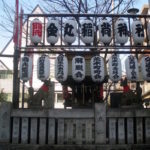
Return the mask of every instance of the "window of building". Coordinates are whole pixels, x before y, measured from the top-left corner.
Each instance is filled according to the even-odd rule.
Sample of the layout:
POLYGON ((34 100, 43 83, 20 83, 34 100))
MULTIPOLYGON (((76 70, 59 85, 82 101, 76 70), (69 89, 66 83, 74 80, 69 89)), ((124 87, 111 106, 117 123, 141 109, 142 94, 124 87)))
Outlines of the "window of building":
POLYGON ((11 79, 13 76, 12 71, 8 70, 0 70, 0 79, 11 79))

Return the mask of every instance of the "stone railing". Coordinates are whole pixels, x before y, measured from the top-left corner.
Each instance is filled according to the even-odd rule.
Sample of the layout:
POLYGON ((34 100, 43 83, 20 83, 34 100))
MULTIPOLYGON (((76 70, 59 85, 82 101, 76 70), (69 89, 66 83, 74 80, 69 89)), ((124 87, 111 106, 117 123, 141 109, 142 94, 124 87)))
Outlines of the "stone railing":
POLYGON ((126 109, 128 108, 120 109, 107 109, 105 104, 95 104, 95 108, 91 109, 55 109, 51 110, 45 109, 12 109, 11 103, 1 103, 0 108, 0 149, 2 145, 7 145, 7 149, 9 149, 8 146, 18 150, 25 145, 26 149, 37 150, 37 146, 47 147, 47 150, 52 146, 59 149, 62 147, 77 148, 95 149, 118 150, 136 149, 141 150, 150 150, 150 109, 126 109))

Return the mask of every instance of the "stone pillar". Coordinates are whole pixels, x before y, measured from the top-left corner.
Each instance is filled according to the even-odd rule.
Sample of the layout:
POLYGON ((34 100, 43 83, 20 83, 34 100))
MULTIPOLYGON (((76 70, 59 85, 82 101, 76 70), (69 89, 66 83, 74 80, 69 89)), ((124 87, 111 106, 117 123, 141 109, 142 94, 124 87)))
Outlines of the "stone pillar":
POLYGON ((12 105, 10 102, 4 102, 0 103, 0 142, 9 142, 10 140, 10 116, 12 105))
POLYGON ((95 144, 106 144, 106 104, 102 103, 96 103, 95 106, 95 144))

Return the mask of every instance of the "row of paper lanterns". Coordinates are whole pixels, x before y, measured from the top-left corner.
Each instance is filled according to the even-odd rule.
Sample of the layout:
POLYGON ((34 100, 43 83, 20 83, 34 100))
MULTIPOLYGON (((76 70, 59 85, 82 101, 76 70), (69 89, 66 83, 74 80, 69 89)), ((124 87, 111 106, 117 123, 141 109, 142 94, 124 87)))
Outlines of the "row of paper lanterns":
MULTIPOLYGON (((127 43, 129 35, 128 27, 127 23, 123 18, 119 18, 115 23, 114 28, 115 38, 117 43, 122 44, 123 44, 127 43)), ((77 23, 75 19, 69 19, 64 22, 64 27, 63 40, 65 44, 71 44, 75 42, 77 34, 77 23)), ((47 42, 53 45, 57 43, 59 38, 59 30, 60 28, 59 21, 56 19, 51 18, 48 22, 46 26, 46 28, 47 42)), ((94 38, 94 25, 92 21, 93 20, 86 19, 81 22, 81 32, 80 30, 81 36, 81 40, 86 44, 90 44, 93 42, 94 38)), ((112 38, 112 26, 110 22, 110 21, 105 18, 99 23, 98 27, 99 29, 99 36, 100 42, 105 43, 103 44, 108 44, 111 42, 112 38)), ((31 23, 30 28, 30 34, 31 42, 35 44, 37 44, 41 42, 43 35, 43 30, 42 23, 39 19, 35 18, 31 23)), ((144 40, 144 27, 142 23, 139 19, 134 19, 131 27, 133 40, 134 44, 142 44, 144 40)), ((148 23, 147 26, 147 30, 149 41, 150 39, 150 23, 148 23)))
MULTIPOLYGON (((104 79, 106 75, 104 58, 97 55, 92 57, 90 63, 91 77, 94 83, 95 82, 102 82, 104 79)), ((72 77, 76 82, 80 82, 84 80, 85 79, 85 75, 86 67, 85 58, 81 56, 74 56, 72 60, 72 77)), ((55 63, 55 76, 56 78, 59 82, 63 82, 67 80, 68 74, 68 61, 67 57, 63 55, 60 55, 56 58, 55 63)), ((120 58, 116 55, 112 55, 109 60, 108 64, 109 68, 109 77, 113 82, 117 82, 121 79, 122 75, 122 71, 121 62, 120 58)), ((128 56, 125 62, 126 74, 128 80, 133 81, 138 81, 139 77, 139 70, 137 58, 132 55, 131 55, 129 56, 128 56)), ((47 55, 43 55, 38 59, 37 64, 37 78, 43 81, 49 78, 50 72, 50 61, 48 56, 47 55)), ((28 56, 25 56, 21 58, 20 67, 20 78, 21 80, 26 81, 30 80, 32 73, 32 58, 28 56)), ((149 81, 150 81, 150 57, 146 56, 144 56, 141 61, 141 67, 142 71, 141 72, 144 80, 149 81)))

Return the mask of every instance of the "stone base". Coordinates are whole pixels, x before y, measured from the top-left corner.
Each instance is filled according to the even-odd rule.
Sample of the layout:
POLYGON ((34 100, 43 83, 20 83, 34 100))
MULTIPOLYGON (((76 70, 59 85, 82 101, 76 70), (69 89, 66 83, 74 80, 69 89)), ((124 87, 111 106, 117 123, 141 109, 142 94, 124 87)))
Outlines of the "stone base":
POLYGON ((24 145, 20 144, 16 145, 10 144, 0 144, 0 150, 150 150, 150 145, 77 145, 79 146, 75 145, 50 145, 52 146, 48 145, 24 145))
POLYGON ((119 107, 121 108, 143 108, 143 106, 139 104, 133 104, 131 105, 123 105, 119 107))

